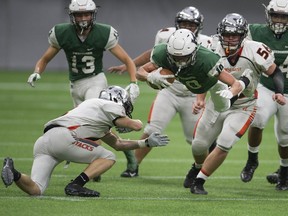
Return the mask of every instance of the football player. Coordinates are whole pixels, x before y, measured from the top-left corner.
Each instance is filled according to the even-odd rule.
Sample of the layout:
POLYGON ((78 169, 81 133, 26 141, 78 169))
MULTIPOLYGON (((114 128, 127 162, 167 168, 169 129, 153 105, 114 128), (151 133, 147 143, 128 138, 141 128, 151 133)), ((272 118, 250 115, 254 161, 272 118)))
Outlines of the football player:
MULTIPOLYGON (((248 133, 248 159, 246 165, 240 175, 243 182, 249 182, 253 177, 254 172, 258 165, 258 156, 259 146, 262 140, 262 133, 270 118, 274 115, 274 126, 280 160, 280 167, 278 171, 267 176, 268 183, 276 184, 276 190, 288 190, 288 185, 287 181, 288 175, 288 120, 288 105, 281 106, 276 103, 271 96, 274 93, 275 89, 272 78, 262 75, 257 89, 259 94, 258 105, 258 109, 254 121, 251 126, 248 133)), ((287 75, 288 69, 288 45, 287 47, 288 35, 287 29, 288 23, 288 0, 271 0, 267 7, 265 5, 266 18, 267 24, 250 24, 249 27, 248 36, 251 40, 262 42, 269 46, 273 51, 275 55, 275 64, 281 69, 285 79, 283 92, 287 101, 288 87, 288 79, 287 75)))
MULTIPOLYGON (((147 138, 153 131, 156 131, 162 133, 174 116, 178 113, 180 117, 184 133, 187 143, 191 145, 192 141, 192 131, 200 114, 191 115, 193 102, 195 101, 195 95, 191 92, 180 82, 176 80, 171 86, 158 91, 157 95, 151 106, 147 123, 144 129, 144 133, 142 134, 141 139, 147 138)), ((192 31, 195 35, 198 41, 198 43, 205 47, 210 47, 210 37, 201 34, 202 28, 203 30, 204 17, 198 9, 192 6, 189 6, 178 12, 175 17, 175 27, 164 28, 158 31, 155 38, 155 45, 162 43, 166 43, 171 35, 178 29, 183 28, 192 31)), ((150 61, 151 49, 133 59, 137 67, 138 67, 143 65, 150 61)), ((146 147, 148 148, 139 149, 135 150, 136 159, 139 165, 152 148, 146 147)), ((138 176, 138 168, 135 170, 126 170, 120 175, 123 177, 133 177, 138 176)), ((126 69, 125 65, 108 68, 109 71, 114 72, 123 73, 126 69)), ((184 187, 190 188, 189 182, 185 182, 184 187)))
MULTIPOLYGON (((75 107, 85 100, 98 97, 101 90, 107 87, 107 80, 103 70, 103 51, 108 50, 117 58, 126 65, 130 78, 130 83, 127 87, 133 103, 140 93, 135 74, 136 68, 132 60, 118 42, 119 39, 117 31, 111 26, 106 24, 96 23, 96 15, 99 9, 92 0, 72 0, 69 6, 69 14, 71 23, 64 23, 56 25, 50 30, 48 39, 50 45, 44 54, 36 63, 34 71, 28 78, 28 82, 33 88, 35 81, 39 80, 47 65, 59 52, 60 50, 64 50, 68 63, 69 69, 70 91, 73 101, 75 107)), ((133 152, 129 151, 124 151, 128 162, 127 167, 129 168, 138 166, 133 152)))
POLYGON ((115 155, 101 145, 97 145, 94 141, 100 139, 116 150, 129 150, 137 148, 163 146, 167 145, 169 141, 168 136, 157 133, 152 133, 147 139, 137 140, 123 140, 111 132, 111 128, 115 126, 121 129, 126 129, 138 131, 142 129, 142 121, 131 119, 131 114, 133 110, 133 106, 128 92, 124 89, 118 86, 111 86, 106 89, 102 90, 99 97, 85 100, 75 108, 62 116, 52 120, 45 124, 44 134, 35 141, 33 156, 34 154, 34 159, 31 172, 31 177, 17 171, 12 158, 5 158, 1 175, 3 181, 6 187, 10 186, 14 182, 21 189, 29 195, 42 195, 48 186, 51 175, 55 167, 63 161, 66 160, 71 162, 88 164, 84 171, 70 183, 65 188, 66 195, 88 197, 99 197, 101 193, 84 187, 87 182, 97 176, 99 176, 111 168, 115 162, 115 155))
POLYGON ((191 193, 205 195, 208 193, 204 188, 204 183, 224 161, 233 145, 243 136, 253 120, 256 113, 257 107, 256 103, 257 95, 256 87, 259 81, 261 73, 263 73, 270 77, 275 87, 275 91, 270 97, 280 105, 284 105, 286 101, 283 95, 284 85, 284 80, 282 72, 274 62, 274 57, 273 53, 268 46, 262 43, 245 39, 248 31, 248 25, 246 20, 240 14, 234 13, 226 15, 218 25, 217 32, 221 41, 217 45, 215 52, 221 56, 220 60, 224 68, 238 80, 245 75, 250 77, 250 82, 246 89, 236 98, 230 109, 223 112, 216 112, 211 100, 207 101, 204 112, 202 113, 195 130, 195 136, 192 143, 192 151, 196 164, 203 164, 201 169, 191 187, 191 193), (214 150, 207 156, 207 150, 211 142, 216 139, 217 144, 214 150))

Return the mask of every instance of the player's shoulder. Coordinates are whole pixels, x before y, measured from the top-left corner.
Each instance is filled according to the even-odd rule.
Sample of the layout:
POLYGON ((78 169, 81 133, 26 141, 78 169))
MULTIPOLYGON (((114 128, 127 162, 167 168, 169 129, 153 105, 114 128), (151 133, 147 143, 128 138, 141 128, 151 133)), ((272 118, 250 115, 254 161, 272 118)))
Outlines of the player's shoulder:
POLYGON ((199 45, 200 44, 205 47, 208 48, 210 47, 212 42, 212 38, 209 36, 202 34, 198 34, 197 40, 199 45))
POLYGON ((256 41, 252 40, 246 38, 246 39, 243 40, 243 47, 246 49, 254 50, 259 47, 262 47, 263 45, 263 43, 261 42, 256 41))
POLYGON ((176 28, 174 27, 166 27, 168 28, 163 28, 157 31, 157 33, 155 37, 155 44, 163 43, 167 43, 167 42, 169 38, 176 30, 176 28))

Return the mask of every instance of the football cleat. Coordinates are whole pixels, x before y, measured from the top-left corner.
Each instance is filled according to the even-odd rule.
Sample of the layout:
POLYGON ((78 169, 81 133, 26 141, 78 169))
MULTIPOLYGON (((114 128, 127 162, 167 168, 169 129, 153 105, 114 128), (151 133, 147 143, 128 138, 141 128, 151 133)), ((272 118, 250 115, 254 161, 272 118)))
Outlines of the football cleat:
POLYGON ((252 162, 248 160, 245 167, 243 169, 240 174, 240 177, 242 181, 246 183, 247 182, 251 181, 253 177, 253 175, 258 166, 258 159, 256 162, 252 162))
POLYGON ((196 169, 195 164, 193 164, 192 168, 191 168, 186 176, 183 184, 184 188, 191 188, 193 183, 195 180, 197 176, 200 171, 201 170, 197 168, 196 169))
POLYGON ((14 177, 13 173, 14 165, 12 158, 7 157, 7 158, 4 159, 2 172, 1 175, 2 180, 6 187, 10 186, 13 182, 14 181, 14 177))
POLYGON ((275 185, 275 189, 279 191, 283 191, 288 190, 288 182, 287 181, 285 182, 278 182, 276 186, 275 185))
POLYGON ((87 197, 99 197, 100 195, 100 193, 98 192, 79 185, 71 182, 65 187, 65 191, 66 195, 72 196, 87 197))
POLYGON ((266 176, 267 181, 272 184, 277 184, 277 183, 279 179, 279 169, 273 173, 270 174, 266 176))
POLYGON ((137 177, 138 175, 138 165, 136 169, 137 170, 131 170, 127 169, 123 172, 122 172, 120 176, 122 177, 129 178, 137 177))
POLYGON ((204 188, 204 183, 205 181, 203 179, 197 178, 193 183, 190 189, 191 193, 196 194, 203 195, 207 195, 208 193, 204 188))

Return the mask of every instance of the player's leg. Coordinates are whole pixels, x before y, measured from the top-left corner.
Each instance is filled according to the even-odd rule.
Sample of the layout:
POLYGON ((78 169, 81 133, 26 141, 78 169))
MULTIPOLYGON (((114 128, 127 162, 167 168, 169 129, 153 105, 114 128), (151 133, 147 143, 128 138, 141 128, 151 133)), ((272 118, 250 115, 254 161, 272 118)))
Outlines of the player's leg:
POLYGON ((214 105, 212 100, 208 100, 204 111, 198 122, 194 132, 194 138, 192 142, 192 153, 194 160, 194 164, 193 162, 192 167, 187 173, 183 185, 186 188, 191 188, 203 164, 208 154, 209 147, 216 139, 218 135, 221 131, 222 125, 219 120, 220 114, 214 110, 214 105), (213 130, 211 130, 211 126, 213 126, 213 130))
POLYGON ((259 97, 257 101, 258 108, 253 122, 250 127, 248 133, 248 145, 247 143, 248 151, 248 158, 245 166, 241 172, 240 177, 243 182, 248 182, 252 180, 255 171, 259 164, 258 157, 259 147, 261 143, 262 139, 262 135, 264 127, 266 126, 269 120, 277 111, 277 107, 276 103, 272 99, 272 94, 274 93, 261 85, 258 88, 259 97))
MULTIPOLYGON (((222 114, 218 117, 217 121, 223 122, 222 124, 222 128, 221 132, 218 137, 217 141, 217 145, 215 149, 208 155, 203 164, 202 168, 192 186, 190 192, 197 194, 207 194, 207 191, 205 191, 204 186, 205 181, 219 168, 226 158, 230 150, 235 143, 239 141, 242 136, 243 136, 250 125, 256 110, 252 105, 246 110, 242 110, 241 108, 234 110, 230 110, 222 114)), ((213 125, 210 131, 213 131, 216 126, 213 125)))
MULTIPOLYGON (((162 133, 165 129, 171 120, 175 115, 177 111, 176 108, 177 100, 177 96, 166 89, 162 89, 164 90, 159 91, 150 109, 148 118, 148 122, 145 127, 144 129, 144 133, 141 135, 141 139, 147 138, 151 133, 156 132, 162 133)), ((146 148, 136 149, 135 151, 135 155, 139 166, 142 161, 146 156, 152 149, 153 148, 146 148)), ((139 167, 137 170, 138 171, 139 167)))

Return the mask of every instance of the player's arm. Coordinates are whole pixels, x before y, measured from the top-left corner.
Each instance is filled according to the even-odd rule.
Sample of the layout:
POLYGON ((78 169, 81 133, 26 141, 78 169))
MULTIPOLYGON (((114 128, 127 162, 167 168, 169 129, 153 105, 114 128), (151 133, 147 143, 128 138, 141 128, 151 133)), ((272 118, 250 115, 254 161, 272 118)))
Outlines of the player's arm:
POLYGON ((281 105, 285 105, 286 104, 286 100, 284 96, 283 97, 284 87, 284 77, 282 72, 278 66, 274 63, 268 68, 268 70, 264 73, 267 75, 272 78, 274 85, 275 90, 275 94, 273 96, 273 100, 274 100, 281 105))
POLYGON ((132 119, 128 117, 119 117, 121 118, 117 118, 114 122, 115 126, 118 127, 124 128, 128 128, 135 131, 140 131, 142 129, 143 125, 143 124, 140 120, 136 119, 132 119))
POLYGON ((40 79, 41 78, 40 74, 43 73, 47 65, 57 54, 60 50, 60 49, 50 45, 46 51, 42 56, 37 62, 35 66, 34 71, 29 77, 27 81, 33 88, 34 86, 34 82, 40 79))
POLYGON ((103 141, 113 148, 118 151, 129 150, 137 149, 138 148, 151 147, 166 146, 169 142, 170 141, 167 135, 162 135, 158 133, 155 132, 151 134, 148 138, 141 140, 126 140, 122 139, 110 131, 109 133, 108 133, 103 137, 100 139, 103 141))
POLYGON ((149 62, 138 68, 137 72, 136 73, 137 79, 141 81, 147 81, 147 77, 149 73, 157 69, 159 67, 157 66, 151 62, 149 60, 149 62))

